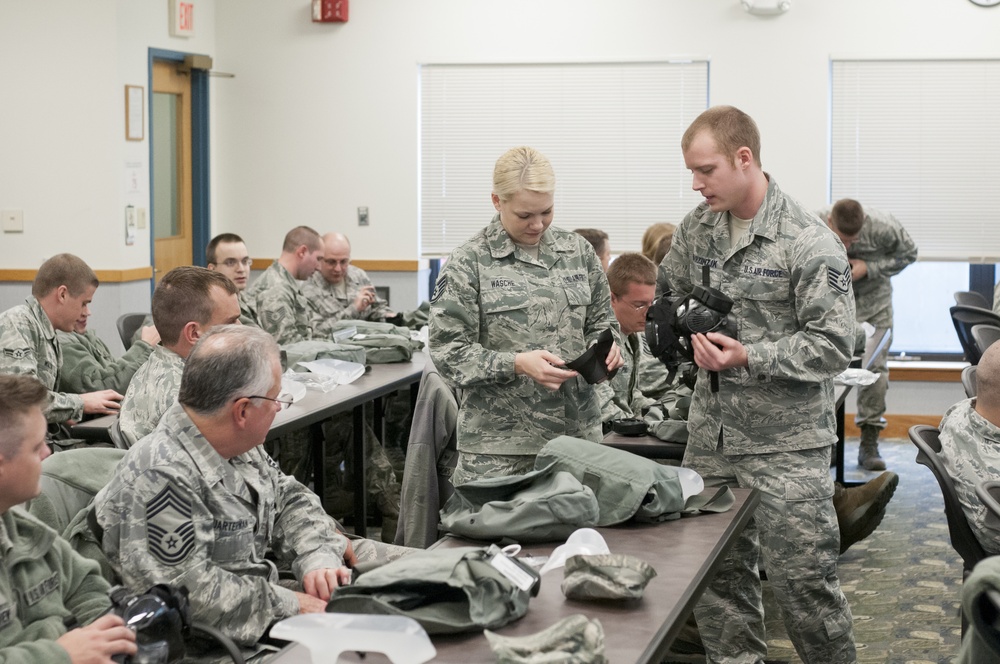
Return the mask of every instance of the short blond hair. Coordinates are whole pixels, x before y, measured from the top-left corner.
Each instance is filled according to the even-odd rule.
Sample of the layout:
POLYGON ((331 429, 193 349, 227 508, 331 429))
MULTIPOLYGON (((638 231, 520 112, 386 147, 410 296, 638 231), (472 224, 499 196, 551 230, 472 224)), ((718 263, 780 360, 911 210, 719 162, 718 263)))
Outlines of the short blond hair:
POLYGON ((658 266, 668 252, 672 243, 672 237, 676 229, 676 225, 665 222, 662 222, 653 224, 647 228, 642 237, 642 247, 641 254, 658 266))
POLYGON ((496 162, 493 175, 493 193, 499 197, 501 201, 509 201, 518 191, 527 190, 539 193, 555 193, 555 177, 551 162, 542 154, 531 147, 523 146, 506 151, 496 162))
POLYGON ((760 151, 760 132, 754 120, 746 113, 732 106, 716 106, 708 109, 699 115, 691 124, 683 135, 681 143, 682 150, 687 151, 695 137, 703 131, 709 132, 713 138, 720 153, 735 162, 736 152, 742 147, 750 148, 756 165, 761 168, 760 151))

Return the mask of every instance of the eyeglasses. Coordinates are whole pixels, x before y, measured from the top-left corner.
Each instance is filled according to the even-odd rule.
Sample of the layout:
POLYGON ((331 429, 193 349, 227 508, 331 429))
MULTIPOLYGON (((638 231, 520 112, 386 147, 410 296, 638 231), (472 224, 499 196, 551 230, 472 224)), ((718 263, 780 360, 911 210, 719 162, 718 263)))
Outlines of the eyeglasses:
POLYGON ((228 258, 221 262, 221 264, 228 268, 232 269, 237 267, 238 265, 242 265, 244 267, 250 267, 252 263, 252 258, 246 257, 242 259, 228 258))
POLYGON ((241 398, 252 399, 263 399, 271 401, 277 403, 279 406, 279 410, 286 410, 293 402, 265 396, 255 395, 250 395, 252 396, 239 397, 233 400, 236 401, 241 398))
POLYGON ((637 312, 648 310, 652 306, 652 302, 637 303, 625 301, 625 305, 626 304, 637 312))

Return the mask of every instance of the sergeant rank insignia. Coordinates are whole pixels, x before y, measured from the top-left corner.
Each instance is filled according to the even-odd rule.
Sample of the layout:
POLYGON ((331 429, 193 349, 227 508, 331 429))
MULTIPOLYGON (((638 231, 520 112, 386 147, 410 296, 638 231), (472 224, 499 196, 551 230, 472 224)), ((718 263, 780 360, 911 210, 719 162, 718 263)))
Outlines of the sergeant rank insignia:
POLYGON ((181 562, 189 555, 194 545, 194 525, 192 521, 192 503, 175 490, 173 486, 168 484, 159 493, 146 503, 148 544, 149 550, 159 561, 166 565, 173 566, 181 562))
POLYGON ((850 291, 851 283, 851 268, 848 264, 843 271, 838 271, 832 267, 828 267, 828 282, 832 288, 842 294, 846 294, 850 291))

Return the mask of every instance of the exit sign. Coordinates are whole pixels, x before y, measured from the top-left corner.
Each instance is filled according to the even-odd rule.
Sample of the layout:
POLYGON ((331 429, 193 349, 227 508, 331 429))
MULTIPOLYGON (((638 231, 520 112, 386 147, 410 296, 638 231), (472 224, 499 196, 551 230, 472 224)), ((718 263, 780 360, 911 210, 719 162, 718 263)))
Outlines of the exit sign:
POLYGON ((170 0, 171 12, 170 32, 171 36, 180 37, 190 37, 194 36, 194 17, 195 5, 194 0, 170 0))

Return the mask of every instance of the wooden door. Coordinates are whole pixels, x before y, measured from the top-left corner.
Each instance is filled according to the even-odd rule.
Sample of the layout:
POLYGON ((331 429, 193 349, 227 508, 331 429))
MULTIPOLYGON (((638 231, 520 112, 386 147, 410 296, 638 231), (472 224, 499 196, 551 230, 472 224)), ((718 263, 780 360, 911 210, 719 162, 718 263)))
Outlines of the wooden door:
POLYGON ((156 282, 173 267, 192 264, 192 174, 191 89, 190 76, 177 70, 177 63, 166 61, 153 61, 153 100, 151 108, 152 172, 152 226, 154 242, 154 278, 156 282))

